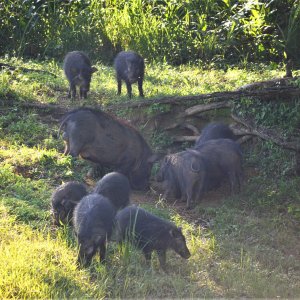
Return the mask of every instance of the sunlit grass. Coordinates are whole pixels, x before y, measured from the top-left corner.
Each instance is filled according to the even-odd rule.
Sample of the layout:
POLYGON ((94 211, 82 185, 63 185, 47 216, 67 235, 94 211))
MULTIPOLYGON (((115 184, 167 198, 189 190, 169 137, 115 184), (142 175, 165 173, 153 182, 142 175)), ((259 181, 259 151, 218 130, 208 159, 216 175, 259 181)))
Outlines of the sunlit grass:
POLYGON ((0 207, 0 263, 0 296, 2 299, 7 298, 23 299, 34 298, 44 299, 49 298, 72 298, 85 297, 89 295, 95 298, 103 298, 105 295, 105 285, 95 284, 90 280, 90 276, 86 270, 78 270, 76 263, 76 249, 71 249, 67 247, 66 242, 61 236, 52 237, 46 230, 38 231, 34 231, 28 226, 17 224, 14 219, 7 212, 5 208, 2 204, 0 207))
MULTIPOLYGON (((0 72, 0 190, 0 298, 7 298, 177 298, 232 298, 242 297, 273 298, 277 297, 294 298, 300 294, 299 273, 299 221, 300 213, 299 180, 293 176, 294 154, 280 149, 272 144, 262 143, 245 150, 245 168, 255 168, 255 175, 246 177, 241 193, 233 197, 223 197, 223 201, 216 207, 200 203, 192 212, 192 219, 187 211, 179 212, 159 197, 152 202, 141 204, 144 208, 163 218, 170 220, 182 228, 192 255, 189 260, 184 260, 171 250, 167 254, 168 274, 160 270, 157 254, 153 255, 150 269, 146 265, 142 252, 128 245, 121 247, 113 242, 108 243, 107 265, 102 265, 96 255, 90 268, 80 268, 76 265, 77 245, 72 229, 67 227, 56 229, 51 227, 50 200, 52 192, 58 185, 69 180, 85 181, 90 164, 82 159, 75 159, 63 155, 63 140, 57 137, 58 117, 52 118, 51 112, 28 109, 17 104, 28 102, 53 103, 66 107, 75 107, 81 105, 107 105, 128 100, 126 88, 124 84, 121 98, 116 95, 117 87, 113 68, 97 62, 98 72, 93 75, 90 94, 87 100, 70 100, 66 98, 68 83, 61 68, 61 63, 50 61, 42 63, 12 59, 6 61, 15 65, 47 70, 57 75, 57 77, 40 73, 0 72), (198 224, 198 218, 208 220, 207 228, 198 224)), ((172 67, 167 65, 147 64, 144 86, 146 98, 179 95, 189 95, 236 89, 242 85, 255 81, 269 79, 284 75, 281 67, 253 66, 248 70, 233 67, 226 70, 205 69, 200 66, 190 66, 172 67)), ((153 133, 151 145, 155 150, 170 142, 167 135, 153 133)), ((144 113, 160 112, 168 107, 151 106, 144 113)), ((132 101, 140 100, 134 84, 132 101)), ((115 112, 128 119, 128 110, 115 112)))
MULTIPOLYGON (((144 88, 146 99, 165 96, 175 96, 194 95, 213 92, 234 90, 245 84, 257 81, 270 79, 284 75, 284 68, 278 65, 272 68, 261 65, 254 66, 245 72, 243 68, 232 67, 225 71, 221 69, 208 69, 201 66, 190 65, 175 67, 165 64, 152 64, 146 62, 146 67, 144 84, 144 88)), ((62 70, 62 62, 46 61, 42 65, 32 62, 25 62, 14 59, 4 61, 14 65, 24 66, 30 68, 52 72, 57 77, 47 74, 30 72, 25 74, 20 71, 9 71, 0 73, 0 94, 4 100, 14 98, 21 102, 26 101, 36 101, 44 103, 58 103, 62 101, 65 105, 71 101, 66 98, 69 84, 62 70)), ((97 67, 98 71, 92 75, 91 88, 88 100, 76 100, 70 103, 74 105, 85 104, 90 104, 105 105, 128 100, 126 86, 123 82, 121 96, 117 96, 117 85, 115 77, 115 72, 112 66, 105 65, 98 61, 93 63, 97 67)), ((133 84, 133 97, 132 101, 141 100, 138 96, 137 84, 133 84)))

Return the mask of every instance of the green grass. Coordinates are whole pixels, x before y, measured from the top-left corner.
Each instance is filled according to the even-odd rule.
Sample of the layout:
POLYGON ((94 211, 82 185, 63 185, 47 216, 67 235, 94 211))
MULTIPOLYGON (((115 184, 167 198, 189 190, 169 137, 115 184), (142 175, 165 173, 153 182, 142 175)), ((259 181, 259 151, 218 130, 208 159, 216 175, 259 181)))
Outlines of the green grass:
MULTIPOLYGON (((0 298, 153 298, 238 298, 242 297, 261 298, 295 298, 300 296, 300 264, 299 260, 300 238, 300 210, 299 179, 294 175, 295 155, 268 142, 259 142, 244 147, 246 176, 241 193, 232 197, 223 195, 217 205, 200 203, 190 212, 179 210, 155 195, 154 202, 142 203, 144 208, 163 218, 171 220, 182 227, 192 256, 186 261, 171 251, 167 253, 168 274, 160 270, 157 256, 153 255, 150 269, 146 265, 142 253, 128 245, 121 247, 112 242, 108 244, 108 264, 102 265, 96 256, 89 268, 79 268, 76 264, 78 248, 71 228, 54 228, 51 223, 50 198, 54 189, 63 182, 70 180, 84 181, 93 187, 94 181, 87 181, 86 174, 91 164, 81 159, 74 159, 63 155, 63 142, 57 135, 59 117, 51 111, 27 108, 22 103, 52 103, 65 107, 75 107, 81 105, 106 105, 118 102, 128 101, 124 85, 121 98, 116 96, 116 84, 112 67, 96 63, 99 70, 93 77, 90 94, 87 100, 66 100, 68 84, 58 63, 51 61, 42 63, 22 61, 12 59, 6 62, 30 68, 43 69, 56 73, 56 77, 38 73, 0 72, 0 294, 0 298), (201 220, 207 220, 208 227, 201 226, 201 220)), ((171 67, 167 65, 147 65, 145 83, 146 98, 176 95, 186 95, 236 89, 243 84, 283 75, 283 70, 261 65, 242 69, 230 68, 226 71, 214 69, 205 70, 198 66, 171 67)), ((168 135, 158 131, 151 133, 151 146, 156 150, 172 145, 168 135)), ((151 106, 142 112, 148 117, 154 114, 170 107, 151 106)), ((135 115, 133 111, 122 110, 115 113, 125 118, 135 115)), ((290 128, 296 121, 287 119, 286 127, 290 128)), ((273 117, 268 119, 269 123, 278 120, 273 111, 273 117)), ((142 100, 136 96, 131 101, 142 100)), ((138 88, 133 86, 135 96, 138 88)))

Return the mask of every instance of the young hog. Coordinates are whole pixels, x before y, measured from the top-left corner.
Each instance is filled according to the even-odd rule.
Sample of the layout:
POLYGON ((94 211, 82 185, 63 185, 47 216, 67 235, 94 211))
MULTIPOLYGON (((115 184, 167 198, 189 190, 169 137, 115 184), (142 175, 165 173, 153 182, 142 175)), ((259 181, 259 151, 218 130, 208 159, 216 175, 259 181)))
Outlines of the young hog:
POLYGON ((126 84, 127 88, 127 92, 130 99, 132 96, 132 84, 137 82, 138 84, 139 93, 140 97, 144 97, 142 84, 143 86, 144 72, 145 68, 144 59, 138 54, 132 51, 121 51, 116 57, 114 61, 114 66, 116 73, 116 77, 118 85, 118 95, 121 95, 121 90, 122 80, 124 80, 126 84))
POLYGON ((97 183, 94 190, 94 193, 100 194, 109 199, 117 210, 123 208, 129 204, 130 198, 129 200, 130 192, 130 186, 128 178, 124 175, 120 173, 116 172, 112 172, 107 174, 100 180, 97 183))
POLYGON ((184 151, 177 153, 168 155, 164 157, 159 171, 157 175, 157 181, 163 181, 164 197, 168 198, 171 194, 176 198, 181 198, 182 200, 187 202, 187 208, 191 207, 193 201, 200 199, 206 188, 207 173, 209 172, 206 161, 204 158, 199 157, 198 152, 184 151))
POLYGON ((235 140, 235 136, 232 131, 229 127, 228 125, 221 123, 210 123, 202 129, 202 132, 198 139, 197 139, 195 144, 195 148, 207 141, 209 140, 222 138, 235 140))
POLYGON ((80 98, 86 98, 88 92, 90 88, 91 77, 93 73, 98 70, 96 68, 91 66, 91 63, 87 55, 80 51, 72 51, 67 54, 64 60, 63 68, 70 85, 68 96, 69 97, 75 98, 76 94, 76 86, 79 86, 80 92, 80 98))
POLYGON ((106 241, 111 237, 114 219, 116 211, 111 202, 103 196, 98 194, 91 194, 84 197, 75 208, 73 218, 74 227, 80 249, 79 251, 78 262, 85 266, 89 265, 94 255, 99 251, 101 263, 105 260, 106 250, 106 241))
POLYGON ((55 225, 65 224, 69 223, 72 217, 74 208, 83 197, 88 194, 87 188, 84 184, 75 181, 71 181, 63 184, 56 189, 52 195, 51 199, 52 211, 55 225))
POLYGON ((153 251, 157 252, 161 268, 166 270, 166 253, 167 249, 172 249, 182 257, 186 259, 190 258, 190 253, 186 245, 185 237, 182 233, 181 228, 176 227, 173 223, 162 219, 137 206, 128 206, 116 214, 116 234, 118 241, 129 241, 142 250, 146 259, 147 263, 149 263, 151 259, 151 255, 153 251))
POLYGON ((152 166, 157 157, 152 152, 147 143, 139 132, 132 126, 102 111, 88 108, 80 108, 67 113, 64 117, 59 129, 64 131, 63 136, 65 144, 65 149, 64 154, 69 154, 74 157, 80 156, 103 167, 109 167, 116 171, 125 175, 128 177, 131 187, 138 190, 145 190, 149 188, 149 179, 152 166))

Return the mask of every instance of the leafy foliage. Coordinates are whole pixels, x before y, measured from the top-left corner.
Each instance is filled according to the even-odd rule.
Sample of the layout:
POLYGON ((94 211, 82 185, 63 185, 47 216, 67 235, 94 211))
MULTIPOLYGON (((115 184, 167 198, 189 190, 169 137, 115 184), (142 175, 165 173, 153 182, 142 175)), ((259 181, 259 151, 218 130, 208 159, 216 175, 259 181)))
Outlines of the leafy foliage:
POLYGON ((95 0, 83 1, 79 0, 67 1, 52 0, 48 1, 35 1, 5 0, 0 7, 1 20, 0 24, 1 40, 0 53, 11 53, 20 57, 24 56, 37 57, 52 57, 61 58, 70 50, 84 50, 94 58, 100 58, 106 62, 110 62, 116 53, 122 49, 130 49, 135 50, 151 61, 165 61, 176 65, 192 61, 213 62, 224 65, 224 62, 282 60, 285 52, 296 61, 300 59, 296 51, 299 28, 299 3, 293 0, 277 1, 271 1, 245 0, 241 1, 229 0, 218 1, 206 0, 189 1, 169 0, 159 0, 151 1, 141 0, 99 1, 95 0))

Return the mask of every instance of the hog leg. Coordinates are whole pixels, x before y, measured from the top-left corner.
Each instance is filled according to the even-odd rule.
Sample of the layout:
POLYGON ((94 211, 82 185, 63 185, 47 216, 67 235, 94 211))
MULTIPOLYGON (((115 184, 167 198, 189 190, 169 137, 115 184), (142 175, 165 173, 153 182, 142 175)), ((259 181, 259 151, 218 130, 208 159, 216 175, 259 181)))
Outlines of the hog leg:
POLYGON ((157 252, 161 268, 165 271, 166 271, 166 251, 164 250, 159 249, 161 250, 157 250, 157 252))
POLYGON ((106 252, 106 246, 105 242, 102 242, 100 245, 99 249, 100 261, 102 264, 105 260, 106 252))
POLYGON ((144 248, 143 250, 144 258, 145 256, 147 266, 150 266, 151 261, 151 257, 152 251, 147 248, 144 248))
POLYGON ((76 85, 74 83, 70 83, 69 93, 68 94, 68 98, 75 98, 76 96, 76 85))
POLYGON ((140 97, 144 97, 143 90, 143 86, 142 88, 143 83, 143 79, 141 78, 139 78, 138 81, 138 88, 140 97))
POLYGON ((121 93, 122 83, 121 78, 117 77, 117 82, 118 90, 117 94, 120 95, 121 93))
POLYGON ((239 190, 239 181, 238 176, 235 171, 232 171, 228 173, 229 178, 230 182, 230 190, 232 195, 236 194, 239 190))
POLYGON ((127 82, 126 81, 127 91, 129 98, 132 98, 132 88, 131 83, 127 82))

